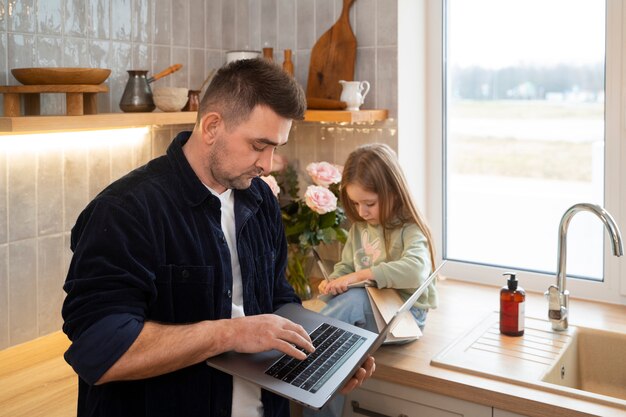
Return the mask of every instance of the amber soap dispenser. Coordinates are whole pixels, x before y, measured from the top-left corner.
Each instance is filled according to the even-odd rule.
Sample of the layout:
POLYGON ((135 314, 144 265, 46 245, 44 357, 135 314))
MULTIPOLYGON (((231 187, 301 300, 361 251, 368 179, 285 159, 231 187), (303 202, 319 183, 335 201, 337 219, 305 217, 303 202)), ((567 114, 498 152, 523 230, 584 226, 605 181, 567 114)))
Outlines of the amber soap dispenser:
POLYGON ((507 285, 503 287, 500 292, 500 333, 510 336, 522 336, 524 332, 525 306, 525 293, 524 289, 518 286, 518 282, 514 273, 504 273, 503 276, 508 276, 507 285))

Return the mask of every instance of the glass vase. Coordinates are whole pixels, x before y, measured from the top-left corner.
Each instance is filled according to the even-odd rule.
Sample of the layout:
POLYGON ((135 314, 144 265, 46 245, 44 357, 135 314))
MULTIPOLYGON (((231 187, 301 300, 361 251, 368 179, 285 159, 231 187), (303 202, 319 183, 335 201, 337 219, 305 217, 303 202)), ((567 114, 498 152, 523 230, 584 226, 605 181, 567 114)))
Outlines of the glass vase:
POLYGON ((296 293, 303 301, 311 299, 312 297, 311 287, 309 279, 310 271, 312 267, 312 259, 310 250, 301 248, 298 244, 290 244, 288 254, 287 279, 294 289, 296 293))

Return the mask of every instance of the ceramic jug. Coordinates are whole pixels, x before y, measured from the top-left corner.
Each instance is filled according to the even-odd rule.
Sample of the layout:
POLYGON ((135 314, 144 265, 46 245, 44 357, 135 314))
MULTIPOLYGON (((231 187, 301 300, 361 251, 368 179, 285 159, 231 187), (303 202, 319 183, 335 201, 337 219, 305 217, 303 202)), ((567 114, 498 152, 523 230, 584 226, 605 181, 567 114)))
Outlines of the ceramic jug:
POLYGON ((342 93, 339 99, 347 104, 347 110, 356 112, 363 103, 366 96, 370 89, 370 85, 368 81, 348 81, 340 80, 339 82, 342 86, 342 93))

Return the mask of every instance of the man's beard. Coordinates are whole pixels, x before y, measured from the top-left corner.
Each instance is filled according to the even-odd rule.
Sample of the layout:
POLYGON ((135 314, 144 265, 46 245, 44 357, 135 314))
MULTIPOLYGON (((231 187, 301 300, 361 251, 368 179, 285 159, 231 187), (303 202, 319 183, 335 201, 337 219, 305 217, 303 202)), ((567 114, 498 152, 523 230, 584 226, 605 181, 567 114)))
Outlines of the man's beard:
POLYGON ((232 174, 229 170, 224 168, 224 161, 230 157, 226 155, 226 149, 222 141, 226 139, 220 138, 216 144, 208 160, 209 164, 208 167, 214 180, 227 189, 237 189, 241 190, 249 188, 251 185, 252 179, 262 174, 262 169, 253 166, 248 172, 235 176, 231 176, 232 174))

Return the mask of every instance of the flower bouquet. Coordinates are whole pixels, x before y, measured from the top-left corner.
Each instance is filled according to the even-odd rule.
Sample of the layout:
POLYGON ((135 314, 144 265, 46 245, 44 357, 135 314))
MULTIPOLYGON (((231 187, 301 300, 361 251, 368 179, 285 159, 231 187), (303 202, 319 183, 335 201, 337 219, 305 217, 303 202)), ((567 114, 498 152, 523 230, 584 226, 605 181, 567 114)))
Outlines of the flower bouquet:
POLYGON ((347 230, 342 226, 346 218, 345 214, 338 201, 339 185, 341 178, 341 172, 338 167, 327 162, 313 162, 306 167, 306 171, 313 183, 305 191, 303 197, 299 197, 299 190, 296 170, 290 165, 286 165, 281 171, 274 171, 272 175, 263 178, 270 186, 277 197, 279 192, 283 192, 281 207, 282 217, 289 246, 289 254, 287 270, 287 279, 302 299, 309 299, 311 295, 307 264, 312 264, 310 249, 321 244, 328 244, 338 241, 345 244, 347 236, 347 230))

